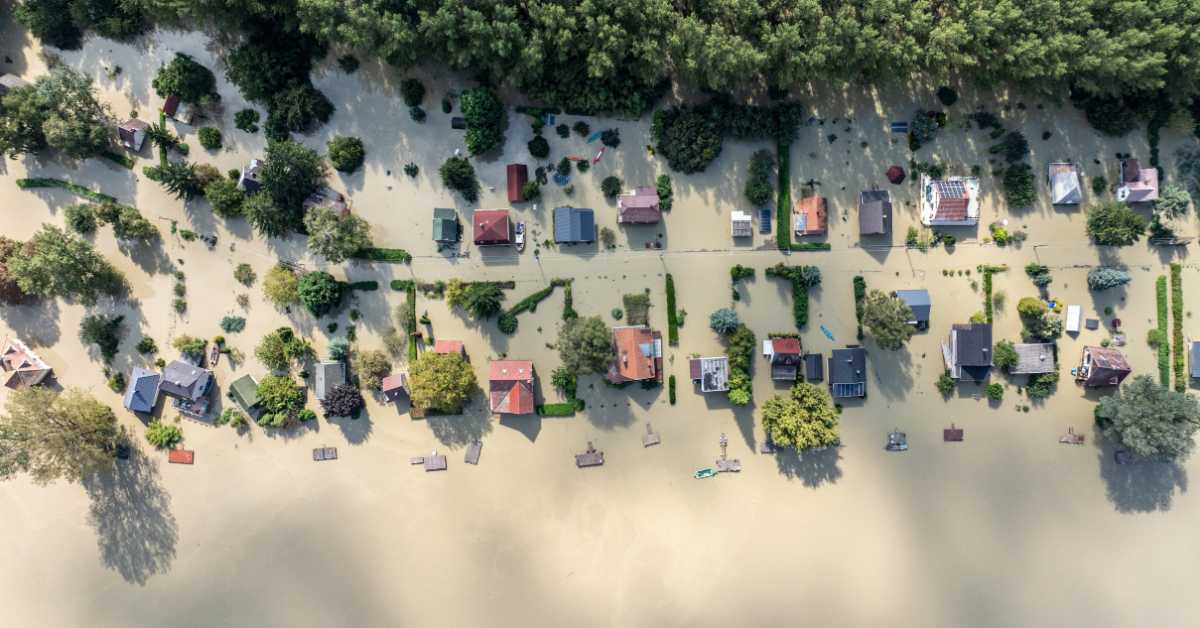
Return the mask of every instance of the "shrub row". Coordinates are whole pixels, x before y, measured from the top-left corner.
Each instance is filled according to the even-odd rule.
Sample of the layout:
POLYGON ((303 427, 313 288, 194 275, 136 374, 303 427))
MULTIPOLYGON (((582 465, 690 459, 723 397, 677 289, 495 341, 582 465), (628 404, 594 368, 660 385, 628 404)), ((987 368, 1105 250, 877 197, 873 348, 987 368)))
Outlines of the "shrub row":
POLYGON ((1170 352, 1169 345, 1166 341, 1168 328, 1168 311, 1167 278, 1163 276, 1159 276, 1156 281, 1157 317, 1157 327, 1159 342, 1157 348, 1158 365, 1161 384, 1165 387, 1170 385, 1170 352))
MULTIPOLYGON (((406 292, 406 306, 408 309, 408 320, 417 321, 416 308, 416 282, 409 280, 406 292)), ((416 361, 418 357, 417 346, 415 339, 415 334, 410 330, 408 341, 408 357, 410 364, 416 361)))
POLYGON ((793 313, 796 326, 801 329, 806 326, 808 318, 808 289, 820 284, 820 275, 818 267, 808 266, 799 266, 789 267, 779 263, 774 266, 767 268, 765 272, 767 277, 788 279, 793 285, 793 313))
POLYGON ((853 279, 853 286, 857 324, 857 339, 862 340, 864 336, 862 326, 864 308, 863 303, 866 292, 866 286, 865 279, 861 276, 855 276, 853 279))
POLYGON ((370 280, 368 281, 351 282, 345 285, 348 290, 364 291, 373 291, 378 290, 379 286, 377 281, 370 280))
POLYGON ((733 266, 730 270, 731 280, 734 282, 744 279, 751 279, 755 277, 755 269, 751 267, 747 267, 740 264, 733 266))
POLYGON ((540 416, 553 417, 569 417, 585 409, 586 403, 581 399, 576 399, 564 402, 536 405, 535 410, 536 414, 540 416))
POLYGON ((790 250, 792 245, 790 235, 791 231, 790 226, 791 203, 790 196, 790 155, 791 139, 784 140, 782 139, 777 142, 777 216, 776 233, 777 245, 780 250, 790 250))
POLYGON ((668 381, 669 397, 669 401, 670 405, 676 405, 676 375, 670 375, 668 381))
POLYGON ((65 189, 79 196, 98 203, 116 203, 116 198, 65 180, 52 178, 25 178, 17 180, 17 184, 21 189, 42 188, 60 188, 65 189))
MULTIPOLYGON (((528 296, 500 315, 498 319, 498 324, 500 331, 506 334, 514 334, 517 328, 517 315, 527 311, 536 311, 537 304, 550 296, 556 287, 563 286, 569 290, 569 280, 561 279, 555 279, 551 281, 551 285, 528 296)), ((564 321, 566 315, 564 311, 564 321)))
POLYGON ((831 250, 831 244, 827 242, 804 242, 802 243, 791 243, 789 246, 790 250, 795 251, 827 251, 831 250))
POLYGON ((411 254, 402 249, 380 248, 365 248, 355 253, 352 257, 356 259, 381 262, 394 263, 409 263, 412 258, 411 254))
POLYGON ((675 287, 672 275, 669 273, 666 274, 666 293, 668 324, 668 335, 669 345, 673 346, 677 346, 679 341, 678 332, 678 316, 676 308, 676 300, 675 287))
POLYGON ((135 166, 135 161, 131 156, 113 151, 104 151, 100 153, 101 157, 125 168, 132 170, 135 166))
POLYGON ((1185 392, 1187 385, 1185 369, 1185 353, 1183 329, 1183 311, 1181 266, 1177 263, 1170 264, 1171 272, 1171 300, 1172 322, 1172 336, 1174 375, 1174 384, 1177 392, 1185 392))

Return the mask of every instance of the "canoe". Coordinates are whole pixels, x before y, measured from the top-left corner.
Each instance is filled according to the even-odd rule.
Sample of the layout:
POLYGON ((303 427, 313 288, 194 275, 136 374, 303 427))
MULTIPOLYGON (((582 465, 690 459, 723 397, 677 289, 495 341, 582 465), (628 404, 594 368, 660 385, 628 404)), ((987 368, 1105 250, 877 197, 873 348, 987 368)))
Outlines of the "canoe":
POLYGON ((694 477, 697 479, 701 479, 715 476, 718 472, 712 468, 704 468, 695 472, 694 477))

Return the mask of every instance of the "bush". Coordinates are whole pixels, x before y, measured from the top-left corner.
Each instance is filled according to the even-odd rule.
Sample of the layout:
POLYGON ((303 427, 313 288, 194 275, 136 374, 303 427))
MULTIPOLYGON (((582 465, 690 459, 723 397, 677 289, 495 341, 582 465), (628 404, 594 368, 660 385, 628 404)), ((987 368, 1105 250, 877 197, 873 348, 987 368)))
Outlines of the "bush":
POLYGON ((1040 288, 1047 286, 1052 282, 1052 277, 1047 266, 1035 263, 1030 263, 1025 266, 1025 271, 1033 283, 1040 288))
POLYGON ((1097 245, 1106 245, 1125 246, 1135 243, 1144 233, 1147 226, 1147 220, 1122 202, 1115 201, 1091 208, 1088 212, 1086 229, 1088 234, 1097 245))
POLYGON ((1012 342, 1005 340, 1001 340, 995 344, 993 355, 993 364, 998 368, 1005 370, 1006 372, 1018 363, 1019 358, 1012 342))
POLYGON ((740 321, 736 311, 731 308, 721 308, 714 311, 710 316, 710 327, 717 333, 721 335, 727 335, 732 333, 740 326, 740 321))
POLYGON ((540 198, 541 192, 541 185, 535 180, 525 182, 521 189, 521 197, 524 202, 532 201, 540 198))
POLYGON ((409 107, 409 115, 412 120, 418 123, 424 123, 427 118, 427 114, 425 110, 418 106, 409 107))
POLYGON ((118 371, 113 373, 107 382, 107 386, 114 392, 118 394, 124 393, 127 384, 125 375, 122 372, 118 371))
POLYGON ((1003 386, 998 383, 991 383, 986 388, 986 395, 989 400, 995 402, 1000 402, 1003 397, 1003 386))
POLYGON ((1030 399, 1037 400, 1047 398, 1055 391, 1059 376, 1059 372, 1053 372, 1041 374, 1031 375, 1025 389, 1026 394, 1030 399))
POLYGON ((1181 267, 1179 263, 1171 263, 1171 296, 1173 361, 1175 374, 1174 383, 1175 391, 1182 393, 1187 391, 1187 376, 1185 372, 1185 356, 1186 350, 1184 344, 1183 326, 1184 308, 1183 301, 1181 267))
POLYGON ((290 268, 281 264, 277 264, 268 273, 264 279, 263 290, 266 297, 277 306, 287 306, 300 302, 299 293, 299 276, 290 268))
POLYGON ((92 314, 84 317, 81 322, 80 331, 80 339, 85 345, 96 344, 99 348, 102 357, 106 363, 111 361, 118 351, 120 340, 123 330, 123 315, 110 316, 101 314, 92 314))
POLYGON ((510 312, 504 312, 499 317, 497 322, 499 330, 503 333, 509 335, 514 334, 518 326, 518 321, 516 316, 510 312))
POLYGON ((617 177, 611 175, 602 180, 601 189, 606 198, 615 198, 621 191, 622 181, 617 177))
POLYGON ((362 140, 356 137, 344 136, 336 136, 328 142, 327 147, 329 161, 337 171, 351 173, 357 170, 363 163, 365 156, 365 150, 362 140))
POLYGON ((558 124, 555 128, 557 135, 562 138, 568 138, 570 134, 570 128, 567 124, 563 123, 564 124, 558 124))
POLYGON ((178 426, 161 423, 163 422, 156 420, 147 425, 145 433, 145 437, 150 444, 159 449, 167 448, 171 448, 183 441, 182 431, 178 426))
POLYGON ((359 390, 350 384, 341 384, 333 387, 320 402, 326 416, 341 417, 347 416, 356 417, 365 404, 363 397, 359 390))
POLYGON ((1155 203, 1155 211, 1160 212, 1171 217, 1178 217, 1187 214, 1192 199, 1186 189, 1179 185, 1175 184, 1168 184, 1162 188, 1159 198, 1155 203))
POLYGON ((246 263, 240 263, 235 269, 233 278, 243 285, 248 287, 252 285, 256 279, 256 275, 251 266, 246 263))
POLYGON ((503 133, 507 123, 505 107, 491 91, 485 88, 473 88, 463 91, 460 100, 460 106, 467 125, 465 140, 469 152, 474 155, 488 152, 502 145, 504 141, 503 133))
POLYGON ((1131 277, 1127 272, 1110 268, 1096 268, 1088 272, 1087 279, 1089 289, 1099 291, 1123 285, 1131 281, 1131 277))
POLYGON ((260 114, 256 110, 247 108, 241 110, 236 113, 234 119, 236 128, 248 133, 255 133, 259 130, 258 123, 260 120, 260 114))
POLYGON ((415 78, 406 78, 400 82, 400 89, 403 100, 407 106, 412 107, 421 105, 426 94, 426 89, 422 82, 415 78))
POLYGON ((406 175, 410 177, 415 178, 419 173, 419 166, 414 163, 410 162, 405 165, 403 169, 406 175))
POLYGON ((607 129, 602 132, 600 139, 604 146, 615 148, 619 146, 620 142, 619 131, 618 129, 607 129))
POLYGON ((235 181, 221 177, 209 183, 203 189, 203 194, 210 204, 215 214, 224 218, 229 218, 241 216, 246 198, 244 192, 239 189, 235 181))
POLYGON ((936 90, 936 95, 938 99, 944 106, 949 107, 955 104, 959 97, 956 91, 952 88, 948 86, 941 86, 936 90))
POLYGON ((266 124, 268 137, 274 139, 286 139, 289 132, 305 133, 322 124, 328 122, 334 111, 334 106, 324 94, 309 84, 292 86, 274 95, 271 100, 271 105, 266 124))
POLYGON ((932 141, 936 137, 939 127, 936 119, 927 112, 919 112, 912 121, 910 132, 910 148, 914 143, 917 148, 932 141))
POLYGON ((937 380, 936 385, 937 390, 944 396, 949 397, 954 391, 956 386, 956 382, 951 376, 949 370, 944 370, 937 380))
POLYGON ((994 154, 1002 154, 1007 162, 1011 164, 1023 160, 1029 153, 1029 145, 1024 135, 1018 131, 1010 131, 1004 135, 1001 141, 989 148, 989 153, 994 154))
POLYGON ((328 313, 341 302, 342 286, 332 275, 323 271, 314 271, 306 273, 300 277, 297 288, 300 302, 315 316, 319 317, 328 313))
POLYGON ((548 141, 543 137, 539 135, 534 137, 527 145, 530 154, 535 158, 540 159, 544 159, 548 157, 550 153, 550 147, 548 141))
POLYGON ((245 318, 240 316, 227 315, 222 318, 219 325, 222 330, 227 333, 236 333, 244 330, 246 322, 245 318))
POLYGON ((1027 318, 1033 318, 1040 317, 1046 314, 1048 310, 1046 304, 1042 300, 1035 297, 1023 297, 1018 301, 1017 310, 1020 316, 1027 318))
POLYGON ((267 375, 258 382, 257 392, 264 413, 259 420, 259 425, 268 425, 274 427, 281 427, 289 423, 303 409, 304 395, 293 380, 288 375, 267 375))
POLYGON ((219 150, 222 146, 222 135, 219 129, 212 127, 204 127, 199 130, 198 135, 200 144, 207 150, 219 150))
POLYGON ((151 84, 162 99, 174 95, 186 102, 195 103, 217 96, 215 77, 209 69, 196 62, 189 55, 177 53, 168 65, 161 67, 151 84))
POLYGON ((469 202, 474 202, 478 200, 478 194, 479 186, 473 166, 466 158, 458 157, 449 157, 438 170, 443 183, 447 188, 459 192, 462 197, 469 202))
POLYGON ((584 121, 581 120, 576 122, 572 127, 576 134, 582 137, 587 137, 590 133, 590 126, 584 121))
POLYGON ((759 150, 752 155, 749 172, 744 191, 745 197, 755 206, 764 206, 769 204, 774 194, 772 183, 774 176, 775 160, 769 150, 759 150))
POLYGON ((64 215, 67 226, 72 230, 81 234, 87 234, 95 231, 97 224, 97 220, 91 204, 72 204, 65 208, 64 215))
POLYGON ((579 173, 587 173, 590 169, 590 162, 586 160, 586 159, 575 161, 576 168, 579 173))
POLYGON ((1093 96, 1083 99, 1082 103, 1077 100, 1076 105, 1082 104, 1086 119, 1091 126, 1105 135, 1119 137, 1127 134, 1137 127, 1136 112, 1127 107, 1123 99, 1118 96, 1093 96))
POLYGON ((139 354, 148 355, 156 353, 158 350, 156 343, 152 337, 144 336, 137 344, 135 347, 139 354))

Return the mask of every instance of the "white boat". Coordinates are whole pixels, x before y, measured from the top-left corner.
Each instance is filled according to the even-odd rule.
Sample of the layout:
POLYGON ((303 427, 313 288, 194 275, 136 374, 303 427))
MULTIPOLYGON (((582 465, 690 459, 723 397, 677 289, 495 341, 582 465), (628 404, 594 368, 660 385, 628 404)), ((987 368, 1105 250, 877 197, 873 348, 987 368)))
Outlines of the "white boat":
POLYGON ((515 228, 515 241, 516 247, 519 252, 523 252, 525 248, 525 224, 522 222, 518 222, 515 228))

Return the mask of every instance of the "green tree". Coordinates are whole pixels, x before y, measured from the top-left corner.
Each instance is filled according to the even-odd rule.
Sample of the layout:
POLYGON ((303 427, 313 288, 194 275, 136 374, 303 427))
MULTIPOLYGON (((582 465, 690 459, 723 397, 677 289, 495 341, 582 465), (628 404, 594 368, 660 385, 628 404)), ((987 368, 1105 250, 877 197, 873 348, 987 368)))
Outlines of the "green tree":
POLYGON ((771 202, 774 193, 772 183, 775 176, 775 159, 769 150, 759 150, 752 155, 749 172, 744 191, 746 197, 754 206, 759 207, 767 205, 771 202))
POLYGON ((1144 233, 1147 226, 1147 220, 1124 203, 1115 200, 1090 209, 1087 215, 1087 233, 1097 245, 1106 245, 1125 246, 1136 242, 1144 233))
POLYGON ((43 108, 41 100, 35 87, 31 86, 12 90, 0 98, 0 151, 12 158, 16 158, 23 154, 36 152, 43 149, 48 145, 42 128, 48 114, 43 108))
POLYGON ((720 128, 716 122, 697 110, 685 107, 655 111, 653 116, 652 131, 656 152, 665 156, 671 169, 686 174, 701 172, 718 157, 722 149, 723 138, 720 128))
POLYGON ((286 212, 281 211, 268 194, 262 193, 247 195, 242 204, 242 211, 247 220, 252 224, 261 235, 268 237, 279 237, 285 235, 294 228, 292 217, 286 212))
POLYGON ((363 219, 353 214, 344 214, 327 207, 317 207, 308 211, 304 218, 304 223, 308 236, 309 250, 322 256, 331 263, 339 263, 350 257, 355 253, 371 246, 370 225, 363 219))
POLYGON ((82 391, 71 389, 59 394, 47 387, 26 387, 9 391, 5 414, 0 415, 0 479, 9 479, 21 473, 28 473, 35 483, 44 484, 60 479, 75 482, 113 466, 118 445, 123 437, 113 410, 82 391))
POLYGON ((15 5, 14 15, 19 23, 24 26, 37 38, 47 44, 66 50, 74 50, 80 47, 83 32, 73 21, 70 11, 71 0, 26 0, 15 5))
POLYGON ((300 337, 289 327, 280 327, 262 338, 255 350, 255 355, 264 365, 273 370, 287 370, 294 364, 302 362, 312 357, 313 353, 312 347, 307 341, 300 337))
POLYGON ((764 431, 776 446, 794 448, 797 452, 836 445, 839 441, 838 415, 828 391, 823 387, 805 383, 798 383, 785 395, 775 395, 764 403, 762 410, 762 420, 764 431))
POLYGON ((286 307, 300 302, 299 291, 299 277, 291 268, 282 264, 276 264, 266 275, 263 282, 263 291, 268 300, 278 306, 286 307))
POLYGON ((7 271, 23 294, 47 297, 78 298, 83 304, 93 304, 101 294, 112 295, 120 293, 125 286, 125 279, 109 262, 97 253, 90 243, 79 239, 52 225, 44 225, 25 246, 25 254, 11 257, 7 263, 7 271))
POLYGON ((1179 185, 1175 184, 1167 184, 1160 192, 1159 198, 1155 203, 1155 211, 1170 217, 1177 217, 1186 215, 1190 207, 1191 201, 1191 197, 1186 189, 1179 185))
POLYGON ((273 374, 265 377, 260 380, 257 387, 257 392, 264 415, 259 419, 259 423, 276 427, 281 427, 294 421, 303 407, 305 395, 290 376, 273 374))
POLYGON ((450 157, 440 166, 439 171, 443 185, 450 189, 458 192, 467 202, 475 202, 478 198, 479 186, 473 166, 466 158, 456 157, 450 157))
POLYGON ((22 302, 29 296, 21 290, 15 278, 10 271, 9 267, 10 261, 23 252, 25 248, 22 243, 0 235, 0 303, 7 304, 17 304, 22 302))
POLYGON ((731 308, 721 308, 714 311, 710 316, 710 327, 717 333, 721 335, 728 335, 734 332, 741 323, 736 312, 731 308))
POLYGON ((460 412, 476 387, 475 373, 469 364, 458 354, 442 354, 431 352, 424 352, 410 365, 409 380, 412 403, 415 407, 442 412, 460 412))
POLYGON ((158 181, 170 194, 179 199, 190 199, 201 194, 204 191, 195 165, 185 162, 169 162, 164 166, 155 167, 154 171, 158 181))
POLYGON ((291 84, 270 99, 271 104, 266 123, 268 137, 286 142, 289 133, 307 133, 328 121, 335 110, 334 106, 324 94, 307 83, 291 84))
POLYGON ((74 159, 83 159, 97 155, 109 147, 111 116, 107 108, 96 99, 91 78, 75 71, 64 65, 60 65, 34 81, 31 87, 12 91, 4 96, 0 103, 0 149, 12 156, 35 151, 45 147, 53 148, 74 159))
POLYGON ((114 235, 118 240, 135 241, 148 241, 157 238, 159 234, 157 227, 151 222, 139 213, 137 209, 129 206, 121 206, 117 212, 116 220, 112 224, 114 235))
POLYGON ((342 295, 342 286, 331 274, 321 271, 312 271, 301 276, 298 285, 299 300, 315 316, 320 317, 329 312, 340 303, 342 295))
POLYGON ((560 327, 557 346, 564 367, 577 374, 603 373, 614 359, 611 331, 598 316, 576 318, 566 322, 560 327))
POLYGON ((101 355, 105 362, 109 362, 116 356, 123 331, 123 315, 110 316, 102 315, 87 315, 81 320, 80 339, 86 345, 94 344, 99 347, 101 355))
POLYGON ((1004 171, 1003 184, 1006 202, 1012 208, 1026 208, 1032 206, 1036 199, 1036 193, 1032 168, 1026 163, 1015 163, 1008 166, 1004 171))
POLYGON ((73 231, 80 234, 86 234, 94 232, 97 226, 97 222, 95 214, 91 205, 84 203, 78 203, 67 206, 64 210, 64 215, 65 221, 69 228, 73 231))
MULTIPOLYGON (((269 142, 260 175, 264 190, 270 197, 274 210, 280 214, 280 220, 263 221, 272 224, 285 224, 288 230, 298 230, 301 226, 304 213, 303 203, 323 182, 327 175, 326 163, 315 151, 290 140, 269 142)), ((279 235, 269 232, 256 222, 256 227, 268 235, 279 235)), ((247 215, 254 220, 247 207, 247 215)), ((256 212, 262 208, 256 207, 256 212)))
POLYGON ((362 141, 359 137, 336 136, 328 142, 327 147, 329 160, 336 170, 346 173, 352 173, 361 167, 365 158, 365 149, 362 141))
POLYGON ((174 95, 186 102, 197 103, 216 97, 216 84, 215 77, 209 69, 193 60, 189 55, 177 52, 171 62, 161 67, 151 83, 159 97, 164 98, 174 95))
POLYGON ((477 155, 491 151, 504 143, 504 133, 507 123, 505 108, 493 92, 481 87, 464 90, 460 98, 460 106, 467 125, 465 141, 470 154, 477 155))
POLYGON ((241 216, 243 212, 243 206, 246 200, 246 195, 237 186, 236 181, 225 178, 212 181, 204 188, 203 193, 210 203, 215 214, 224 218, 229 218, 241 216))
POLYGON ((447 286, 446 295, 446 301, 449 306, 459 308, 467 312, 476 318, 488 318, 499 313, 501 309, 501 302, 504 298, 503 290, 496 284, 492 282, 463 282, 453 278, 447 286))
POLYGON ((426 89, 422 82, 418 79, 409 77, 402 80, 400 84, 400 90, 404 101, 407 106, 412 107, 421 105, 426 93, 426 89))
POLYGON ((601 189, 606 198, 615 198, 621 191, 622 182, 620 178, 611 175, 604 178, 601 183, 601 189))
POLYGON ((998 402, 1002 400, 1004 390, 1002 384, 993 382, 988 385, 985 390, 985 394, 990 401, 998 402))
POLYGON ((905 302, 895 296, 873 289, 866 294, 863 304, 862 324, 869 330, 881 348, 889 350, 900 350, 915 332, 914 326, 908 323, 914 318, 912 310, 905 302))
POLYGON ((1024 318, 1033 318, 1040 317, 1046 314, 1048 309, 1044 301, 1036 297, 1024 297, 1018 301, 1017 310, 1020 316, 1024 318))
POLYGON ((1195 397, 1159 386, 1149 375, 1137 375, 1113 394, 1102 398, 1095 411, 1095 416, 1104 435, 1140 458, 1181 461, 1187 458, 1194 447, 1194 434, 1200 426, 1200 408, 1195 397))
POLYGON ((360 383, 365 389, 374 391, 380 389, 382 380, 392 372, 392 365, 386 354, 375 349, 359 352, 354 361, 359 377, 360 383))
POLYGON ((1017 365, 1019 358, 1012 342, 1007 340, 1001 340, 995 344, 993 354, 993 363, 995 367, 1002 369, 1007 372, 1017 365))
POLYGON ((145 435, 148 442, 155 447, 161 449, 169 449, 182 442, 183 438, 182 430, 177 426, 163 423, 159 420, 155 420, 148 424, 145 431, 145 435))
POLYGON ((212 151, 219 150, 222 146, 222 135, 219 129, 215 127, 202 127, 198 133, 198 138, 202 146, 206 149, 212 151))
POLYGON ((207 346, 207 340, 184 334, 175 338, 172 342, 172 346, 185 357, 193 361, 201 361, 205 356, 205 350, 207 346))

